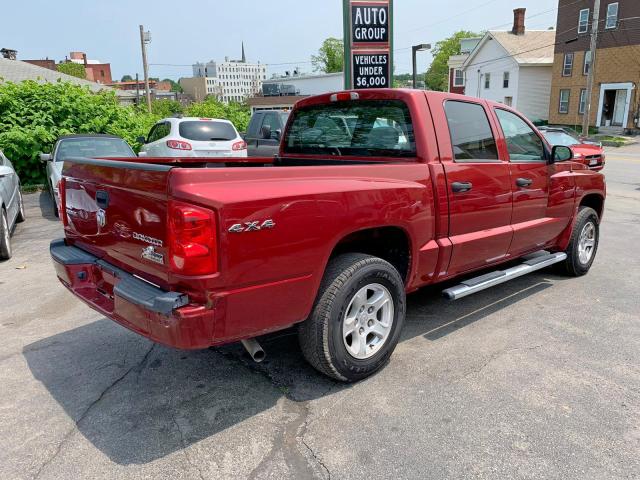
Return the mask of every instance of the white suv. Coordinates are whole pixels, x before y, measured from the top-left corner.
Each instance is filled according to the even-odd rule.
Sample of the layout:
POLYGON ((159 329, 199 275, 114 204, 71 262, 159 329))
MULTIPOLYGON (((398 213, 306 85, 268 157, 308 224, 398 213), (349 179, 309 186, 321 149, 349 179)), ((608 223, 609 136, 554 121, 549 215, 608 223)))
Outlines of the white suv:
POLYGON ((247 145, 231 122, 227 120, 189 117, 163 119, 156 123, 150 131, 147 138, 141 137, 137 140, 143 144, 141 150, 142 156, 157 157, 247 157, 247 145))

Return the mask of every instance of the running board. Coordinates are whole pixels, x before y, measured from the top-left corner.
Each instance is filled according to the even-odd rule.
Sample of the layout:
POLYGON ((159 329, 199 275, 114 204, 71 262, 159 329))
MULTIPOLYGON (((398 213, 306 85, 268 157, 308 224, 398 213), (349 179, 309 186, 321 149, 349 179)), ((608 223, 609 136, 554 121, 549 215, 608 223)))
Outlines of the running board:
POLYGON ((551 265, 559 263, 567 259, 567 254, 562 252, 551 254, 546 252, 542 252, 523 258, 523 263, 503 271, 497 271, 467 280, 456 286, 443 291, 443 295, 450 300, 457 300, 475 293, 509 281, 514 279, 545 268, 551 265))

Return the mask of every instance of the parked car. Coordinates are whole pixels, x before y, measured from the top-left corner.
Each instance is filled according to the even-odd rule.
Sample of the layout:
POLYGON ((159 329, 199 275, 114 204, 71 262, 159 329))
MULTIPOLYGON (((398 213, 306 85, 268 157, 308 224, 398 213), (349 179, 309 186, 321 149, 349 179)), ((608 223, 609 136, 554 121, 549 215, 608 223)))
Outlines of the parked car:
POLYGON ((25 213, 19 178, 8 158, 0 150, 0 260, 6 260, 12 257, 11 240, 11 234, 16 223, 22 223, 25 219, 25 213))
POLYGON ((557 263, 571 276, 586 275, 595 259, 605 199, 604 176, 572 162, 569 146, 551 146, 525 117, 503 104, 446 93, 415 90, 381 89, 343 92, 307 98, 296 104, 283 135, 278 156, 258 158, 242 163, 222 158, 204 164, 172 159, 147 159, 147 163, 77 159, 64 165, 65 238, 53 242, 50 248, 58 278, 68 289, 93 308, 122 325, 157 342, 182 349, 200 349, 241 340, 255 361, 265 357, 255 337, 298 324, 299 343, 306 358, 320 372, 341 381, 358 381, 385 366, 400 337, 405 318, 406 294, 427 285, 458 279, 459 284, 442 291, 447 298, 455 300, 557 263))
POLYGON ((58 217, 60 202, 58 186, 61 178, 63 164, 66 159, 79 157, 94 158, 126 158, 137 157, 130 146, 121 138, 113 135, 99 134, 76 134, 61 136, 55 144, 51 154, 41 153, 40 160, 46 164, 46 174, 48 187, 54 203, 54 214, 58 217))
POLYGON ((278 153, 282 134, 286 125, 289 115, 289 111, 277 110, 271 111, 258 111, 253 114, 244 138, 248 146, 248 156, 255 157, 273 156, 278 153))
POLYGON ((247 145, 231 122, 227 120, 206 118, 177 117, 162 119, 154 125, 146 138, 141 137, 137 140, 142 144, 141 156, 158 157, 204 157, 208 158, 225 157, 247 157, 247 145))
POLYGON ((592 170, 598 171, 604 168, 606 160, 604 150, 600 144, 583 140, 567 131, 566 129, 553 127, 541 127, 540 131, 551 145, 562 145, 571 148, 573 155, 573 160, 588 166, 592 170))

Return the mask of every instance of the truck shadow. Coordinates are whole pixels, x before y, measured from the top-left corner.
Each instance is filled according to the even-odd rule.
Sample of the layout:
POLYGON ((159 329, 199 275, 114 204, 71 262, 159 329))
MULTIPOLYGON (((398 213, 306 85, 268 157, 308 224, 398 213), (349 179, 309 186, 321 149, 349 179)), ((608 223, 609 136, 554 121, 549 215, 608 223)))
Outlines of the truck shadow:
MULTIPOLYGON (((282 401, 305 402, 359 386, 337 383, 319 374, 306 363, 299 350, 294 329, 263 337, 261 341, 268 358, 261 364, 252 364, 240 345, 194 352, 183 352, 153 344, 104 319, 30 344, 22 350, 31 371, 75 423, 79 432, 110 459, 121 465, 144 464, 158 459, 248 421, 254 422, 256 435, 274 427, 262 416, 282 401)), ((480 320, 551 286, 550 275, 534 274, 451 304, 440 298, 440 289, 429 288, 409 296, 407 322, 402 341, 421 336, 428 341, 425 348, 448 334, 480 320)))

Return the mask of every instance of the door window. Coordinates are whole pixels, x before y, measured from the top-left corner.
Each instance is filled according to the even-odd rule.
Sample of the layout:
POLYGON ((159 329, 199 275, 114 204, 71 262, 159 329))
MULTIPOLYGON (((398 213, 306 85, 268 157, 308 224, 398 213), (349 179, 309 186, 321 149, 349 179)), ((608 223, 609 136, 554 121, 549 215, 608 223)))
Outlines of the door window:
POLYGON ((518 116, 505 110, 496 109, 496 113, 503 131, 511 161, 544 161, 544 145, 542 140, 526 122, 518 116))
POLYGON ((458 161, 467 161, 486 160, 499 161, 496 144, 484 107, 480 104, 456 101, 447 101, 445 105, 445 112, 450 132, 454 159, 458 161))
POLYGON ((169 135, 171 129, 170 124, 165 122, 165 123, 158 124, 153 127, 149 135, 147 142, 151 143, 161 139, 169 135))

